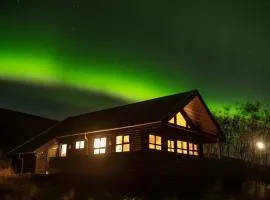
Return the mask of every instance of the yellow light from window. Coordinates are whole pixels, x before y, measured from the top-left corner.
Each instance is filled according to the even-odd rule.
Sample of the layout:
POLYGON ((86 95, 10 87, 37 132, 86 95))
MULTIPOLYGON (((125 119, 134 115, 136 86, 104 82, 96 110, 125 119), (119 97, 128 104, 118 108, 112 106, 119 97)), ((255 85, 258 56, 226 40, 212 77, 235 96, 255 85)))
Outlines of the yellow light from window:
POLYGON ((153 144, 149 144, 149 149, 155 149, 155 145, 153 144))
POLYGON ((178 148, 182 149, 182 141, 177 140, 177 148, 178 148))
POLYGON ((198 151, 198 145, 196 144, 194 144, 194 150, 197 151, 198 151))
POLYGON ((100 150, 100 154, 105 154, 105 150, 106 152, 105 148, 101 148, 100 150))
POLYGON ((76 141, 75 149, 83 149, 84 147, 84 145, 85 141, 81 140, 83 141, 76 141))
POLYGON ((100 148, 100 138, 96 138, 95 140, 94 138, 94 148, 100 148))
POLYGON ((117 136, 116 139, 116 144, 122 144, 122 136, 117 136))
POLYGON ((189 155, 193 155, 193 151, 189 151, 189 155))
POLYGON ((170 152, 174 152, 174 141, 172 140, 168 140, 168 145, 167 143, 168 147, 168 151, 170 152))
POLYGON ((182 143, 183 149, 187 149, 187 142, 183 141, 182 143))
POLYGON ((106 137, 104 137, 100 139, 100 147, 106 147, 106 137))
POLYGON ((75 149, 79 149, 80 147, 80 141, 76 141, 75 149))
POLYGON ((116 136, 116 152, 126 152, 130 151, 129 136, 130 135, 119 135, 121 136, 116 136))
POLYGON ((193 150, 193 144, 191 143, 189 143, 189 150, 193 150))
POLYGON ((120 145, 116 145, 116 152, 122 152, 122 144, 120 145))
POLYGON ((129 143, 129 135, 125 135, 124 138, 124 143, 129 143))
POLYGON ((154 144, 155 144, 155 136, 153 135, 149 135, 149 143, 154 144))
POLYGON ((60 148, 61 146, 60 157, 66 157, 67 149, 67 144, 61 144, 60 148))
POLYGON ((183 116, 179 111, 176 115, 176 124, 183 127, 186 127, 186 121, 183 116))
POLYGON ((95 138, 94 141, 94 154, 104 154, 106 151, 106 137, 101 137, 103 138, 95 138))
POLYGON ((187 154, 187 150, 183 150, 183 154, 187 154))
POLYGON ((157 150, 161 150, 161 146, 158 146, 157 144, 156 149, 157 150))
POLYGON ((198 156, 198 152, 196 151, 194 151, 194 155, 197 156, 198 156))
POLYGON ((169 122, 169 123, 174 124, 175 124, 175 117, 174 117, 170 119, 169 122))
POLYGON ((156 136, 156 143, 157 145, 161 145, 161 137, 160 136, 156 136))
POLYGON ((177 149, 177 153, 181 153, 182 155, 183 151, 182 149, 181 149, 177 149))
POLYGON ((123 147, 123 152, 127 152, 130 151, 130 144, 124 144, 123 147))

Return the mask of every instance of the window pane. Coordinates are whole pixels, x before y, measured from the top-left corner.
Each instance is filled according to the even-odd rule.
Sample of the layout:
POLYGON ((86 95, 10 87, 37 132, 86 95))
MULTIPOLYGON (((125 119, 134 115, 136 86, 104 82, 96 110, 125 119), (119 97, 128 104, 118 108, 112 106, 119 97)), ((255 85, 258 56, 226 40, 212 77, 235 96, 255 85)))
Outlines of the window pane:
POLYGON ((161 137, 160 136, 156 136, 156 143, 157 145, 161 145, 161 137))
POLYGON ((168 140, 167 144, 169 149, 171 146, 170 140, 168 140))
POLYGON ((100 138, 95 138, 94 141, 94 148, 99 148, 100 146, 100 138))
POLYGON ((149 149, 155 149, 155 145, 151 144, 149 144, 149 149))
POLYGON ((198 152, 196 151, 194 151, 194 155, 197 156, 198 156, 198 152))
POLYGON ((182 149, 181 149, 177 149, 177 153, 181 153, 182 155, 183 151, 182 149))
POLYGON ((124 144, 123 147, 123 151, 126 152, 130 151, 130 144, 124 144))
POLYGON ((157 145, 156 144, 156 149, 159 150, 161 150, 161 146, 157 145))
POLYGON ((182 142, 182 147, 183 149, 187 149, 187 142, 182 142))
POLYGON ((76 141, 75 149, 79 149, 80 147, 80 141, 76 141))
POLYGON ((155 136, 153 135, 149 135, 149 143, 154 144, 155 144, 155 136))
POLYGON ((80 144, 80 148, 83 149, 84 147, 85 141, 81 141, 80 144))
POLYGON ((124 143, 129 143, 129 135, 125 135, 127 136, 124 136, 124 143))
POLYGON ((178 112, 176 116, 176 124, 180 126, 186 127, 186 121, 180 112, 178 112))
POLYGON ((105 148, 101 148, 100 150, 100 154, 105 154, 105 148))
POLYGON ((186 154, 187 154, 187 150, 183 150, 183 153, 186 154))
POLYGON ((171 141, 171 148, 174 148, 174 141, 171 141))
POLYGON ((193 151, 189 151, 189 155, 193 155, 193 151))
POLYGON ((116 145, 116 152, 122 152, 122 145, 116 145))
POLYGON ((191 143, 189 143, 189 150, 193 150, 193 144, 191 143))
POLYGON ((100 139, 100 147, 106 147, 106 137, 104 137, 100 139))
POLYGON ((196 144, 194 144, 194 150, 197 151, 198 149, 198 145, 196 144))
POLYGON ((122 136, 117 136, 116 139, 116 144, 122 144, 122 136))
POLYGON ((174 118, 175 120, 174 116, 173 118, 169 120, 169 124, 170 123, 174 124, 175 123, 174 118))
POLYGON ((99 154, 99 149, 94 149, 94 154, 99 154))
POLYGON ((63 157, 67 156, 66 155, 67 149, 67 144, 62 144, 61 147, 61 152, 60 156, 63 157))
POLYGON ((182 148, 182 141, 179 141, 178 139, 177 144, 177 148, 182 148))

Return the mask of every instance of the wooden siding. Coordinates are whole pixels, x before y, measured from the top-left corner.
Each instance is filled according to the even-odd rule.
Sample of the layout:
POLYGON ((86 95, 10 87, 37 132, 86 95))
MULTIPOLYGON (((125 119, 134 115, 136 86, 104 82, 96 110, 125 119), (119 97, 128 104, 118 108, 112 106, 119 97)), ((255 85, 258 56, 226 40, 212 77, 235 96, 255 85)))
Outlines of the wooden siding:
POLYGON ((36 160, 35 173, 40 174, 45 174, 47 169, 47 151, 44 152, 36 154, 36 160))
POLYGON ((187 115, 192 121, 194 125, 198 127, 198 129, 203 131, 203 132, 212 134, 217 135, 219 131, 218 130, 216 125, 209 115, 209 114, 205 107, 199 98, 200 97, 196 97, 189 103, 184 108, 184 110, 187 115))
MULTIPOLYGON (((181 155, 177 152, 176 145, 176 141, 179 140, 194 143, 198 145, 198 152, 199 156, 203 156, 203 148, 202 144, 203 134, 199 134, 198 132, 192 132, 192 130, 182 129, 177 128, 166 124, 161 127, 157 128, 157 127, 153 128, 149 127, 148 129, 140 130, 119 131, 103 132, 98 133, 94 134, 76 135, 65 137, 58 138, 58 150, 61 144, 67 144, 67 151, 66 158, 60 158, 63 159, 74 157, 79 157, 87 155, 89 159, 95 157, 105 157, 110 155, 116 151, 116 136, 121 135, 129 135, 130 145, 130 153, 138 151, 145 151, 143 152, 152 151, 158 151, 156 150, 149 150, 149 134, 157 135, 162 137, 162 148, 161 152, 168 152, 167 140, 171 140, 175 141, 175 151, 169 154, 176 154, 181 155), (98 137, 107 137, 107 142, 106 151, 105 155, 94 155, 94 149, 93 147, 94 143, 94 139, 98 137), (75 149, 76 141, 81 141, 81 140, 85 141, 85 148, 81 149, 75 149)), ((46 172, 46 163, 42 163, 42 159, 38 157, 37 161, 38 171, 44 173, 46 172), (45 166, 41 167, 42 164, 45 166)), ((52 154, 59 156, 59 152, 56 150, 50 150, 52 154)), ((49 156, 46 160, 49 162, 49 156)), ((48 149, 51 146, 47 145, 48 149)), ((191 157, 198 157, 196 156, 190 156, 191 157)), ((55 156, 50 156, 51 157, 55 156)))

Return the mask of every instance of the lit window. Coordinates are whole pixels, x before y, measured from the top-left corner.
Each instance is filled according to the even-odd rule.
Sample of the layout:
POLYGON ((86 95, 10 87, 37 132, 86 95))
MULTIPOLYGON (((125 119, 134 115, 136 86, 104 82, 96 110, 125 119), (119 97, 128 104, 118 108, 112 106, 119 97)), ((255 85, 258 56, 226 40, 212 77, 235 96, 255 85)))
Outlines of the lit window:
POLYGON ((172 140, 168 140, 168 151, 170 152, 174 152, 174 141, 172 140))
POLYGON ((175 117, 174 117, 170 119, 169 122, 169 123, 174 124, 175 124, 175 117))
POLYGON ((162 143, 161 138, 160 136, 150 135, 149 136, 149 149, 153 149, 160 150, 162 149, 161 144, 162 143))
POLYGON ((102 137, 100 138, 95 138, 94 141, 94 154, 105 154, 106 152, 106 137, 102 137))
POLYGON ((185 141, 181 141, 177 140, 177 153, 186 154, 188 153, 187 146, 187 142, 185 141))
POLYGON ((130 151, 129 135, 119 135, 121 136, 116 136, 116 152, 126 152, 130 151))
POLYGON ((186 121, 183 116, 179 111, 176 115, 176 125, 183 126, 181 127, 186 127, 187 126, 186 121))
POLYGON ((60 157, 66 157, 67 151, 67 144, 61 144, 60 149, 60 157))
POLYGON ((190 128, 190 127, 187 123, 185 119, 181 113, 182 112, 179 112, 175 115, 177 116, 175 116, 168 121, 169 123, 184 127, 190 128))
POLYGON ((76 149, 83 149, 85 146, 85 141, 81 140, 83 141, 76 141, 75 148, 76 149))
POLYGON ((189 143, 189 155, 193 155, 198 156, 198 145, 197 144, 189 143))

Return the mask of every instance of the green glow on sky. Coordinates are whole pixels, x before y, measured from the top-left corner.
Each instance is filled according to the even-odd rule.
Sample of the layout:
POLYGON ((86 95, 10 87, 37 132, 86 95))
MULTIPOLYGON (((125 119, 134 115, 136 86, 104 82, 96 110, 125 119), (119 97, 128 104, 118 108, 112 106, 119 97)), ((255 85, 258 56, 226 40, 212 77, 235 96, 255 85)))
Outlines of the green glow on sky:
POLYGON ((144 74, 143 71, 148 69, 141 66, 137 68, 133 65, 129 64, 125 65, 122 63, 119 65, 109 61, 104 62, 91 60, 78 62, 70 61, 67 63, 45 55, 36 55, 32 52, 20 54, 2 52, 0 55, 0 77, 4 79, 42 85, 62 86, 69 87, 91 91, 99 92, 113 96, 120 97, 127 100, 136 101, 148 99, 160 96, 174 92, 184 91, 184 84, 182 88, 172 86, 174 85, 169 85, 165 77, 161 80, 162 75, 161 72, 156 71, 156 78, 151 76, 146 70, 144 74))

